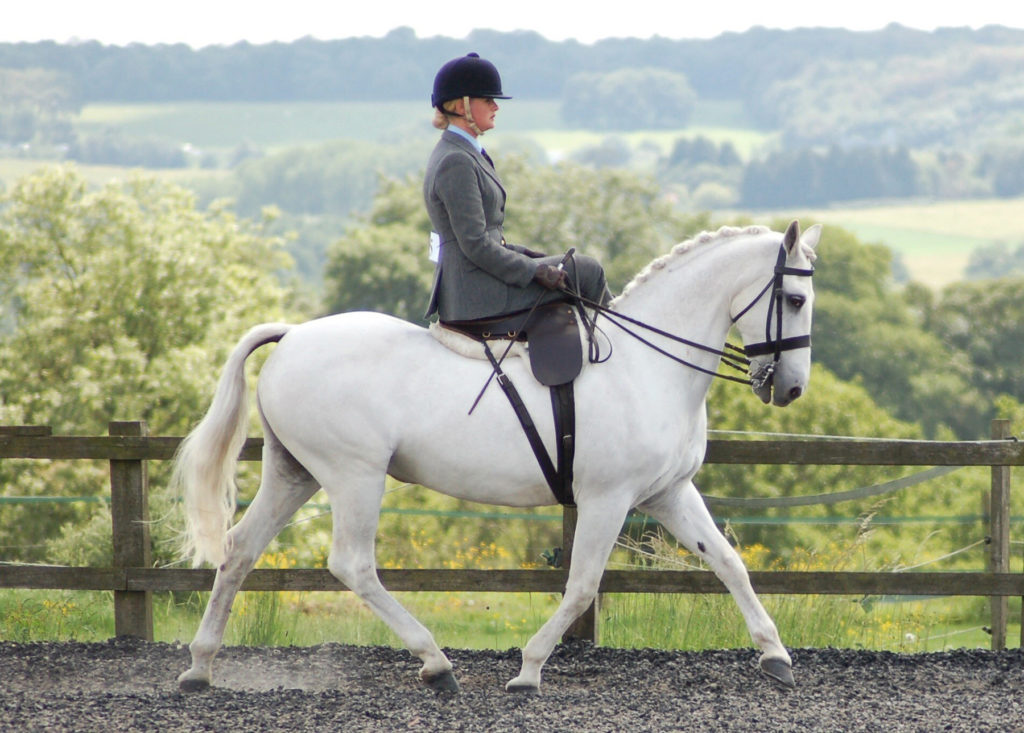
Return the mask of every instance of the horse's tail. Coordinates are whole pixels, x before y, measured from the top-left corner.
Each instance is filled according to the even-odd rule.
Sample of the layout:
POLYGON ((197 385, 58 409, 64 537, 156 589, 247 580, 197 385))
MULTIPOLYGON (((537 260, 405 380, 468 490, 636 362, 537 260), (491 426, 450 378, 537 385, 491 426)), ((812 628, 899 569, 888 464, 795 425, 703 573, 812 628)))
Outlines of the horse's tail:
POLYGON ((239 455, 245 441, 248 418, 248 392, 244 368, 247 357, 261 345, 279 341, 292 326, 285 324, 269 323, 254 327, 241 339, 226 361, 211 405, 203 419, 182 442, 176 454, 172 482, 183 498, 186 520, 182 546, 183 555, 192 557, 193 567, 199 567, 204 560, 218 567, 223 561, 226 553, 225 539, 235 510, 236 496, 235 474, 239 455))

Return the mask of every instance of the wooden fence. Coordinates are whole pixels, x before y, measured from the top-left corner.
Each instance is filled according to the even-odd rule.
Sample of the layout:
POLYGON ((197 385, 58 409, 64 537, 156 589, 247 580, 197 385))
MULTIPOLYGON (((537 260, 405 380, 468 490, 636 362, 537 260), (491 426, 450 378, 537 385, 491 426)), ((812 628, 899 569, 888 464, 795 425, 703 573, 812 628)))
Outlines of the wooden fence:
MULTIPOLYGON (((1007 596, 1024 596, 1024 574, 1010 572, 1010 467, 1024 464, 1024 445, 1010 435, 1008 421, 993 422, 992 440, 963 442, 835 439, 793 440, 710 440, 706 463, 755 464, 934 466, 987 466, 991 468, 988 520, 990 543, 988 572, 750 572, 752 584, 759 594, 780 594, 990 596, 993 649, 1006 648, 1007 596)), ((214 570, 152 568, 149 532, 147 460, 171 460, 181 438, 149 436, 144 422, 112 422, 107 436, 54 436, 48 427, 26 426, 0 428, 0 459, 98 459, 110 462, 113 567, 103 568, 0 564, 0 588, 114 591, 115 633, 153 639, 152 593, 160 591, 200 591, 212 589, 214 570)), ((512 570, 380 569, 381 580, 391 591, 479 591, 559 593, 564 589, 568 567, 556 569, 512 570)), ((715 575, 705 571, 607 570, 601 582, 600 593, 726 593, 715 575)), ((249 591, 341 591, 347 589, 325 569, 255 569, 241 587, 249 591)), ((567 635, 597 640, 597 611, 592 607, 567 635)), ((575 524, 575 509, 563 512, 563 556, 569 560, 575 524)), ((260 461, 262 440, 249 439, 242 450, 241 460, 260 461)))

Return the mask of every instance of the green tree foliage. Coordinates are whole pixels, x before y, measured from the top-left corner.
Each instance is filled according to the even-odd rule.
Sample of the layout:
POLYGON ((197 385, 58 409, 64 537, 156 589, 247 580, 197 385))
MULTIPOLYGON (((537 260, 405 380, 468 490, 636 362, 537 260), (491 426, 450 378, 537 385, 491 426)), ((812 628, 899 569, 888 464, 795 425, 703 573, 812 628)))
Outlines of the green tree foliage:
POLYGON ((689 198, 697 208, 706 209, 722 208, 736 203, 744 169, 744 164, 732 143, 727 141, 719 145, 705 136, 699 135, 695 137, 681 137, 676 140, 669 154, 660 158, 657 165, 657 177, 659 182, 689 198))
MULTIPOLYGON (((251 324, 284 317, 286 295, 274 273, 287 265, 276 241, 261 236, 260 227, 240 220, 224 208, 196 211, 192 194, 181 188, 144 177, 91 190, 73 168, 51 168, 24 179, 0 199, 0 301, 3 307, 3 331, 0 335, 0 421, 6 424, 45 424, 58 433, 104 434, 110 420, 146 420, 154 434, 183 434, 206 410, 217 373, 230 348, 251 324)), ((95 504, 59 504, 41 511, 33 505, 0 505, 0 543, 7 558, 56 560, 45 554, 43 544, 59 535, 64 524, 92 516, 105 531, 97 535, 109 543, 109 520, 95 504)), ((105 465, 78 461, 48 465, 9 461, 0 463, 0 485, 5 496, 103 496, 109 483, 105 465)), ((157 463, 151 470, 156 488, 167 467, 157 463)), ((78 544, 81 550, 102 552, 102 547, 78 544)))
POLYGON ((623 68, 607 73, 582 73, 571 76, 567 81, 562 99, 562 118, 568 125, 599 130, 676 129, 686 126, 696 104, 696 95, 684 74, 653 68, 623 68))
POLYGON ((1024 317, 1021 294, 1024 290, 1024 277, 1017 276, 990 280, 955 283, 943 289, 933 305, 924 312, 924 326, 970 360, 970 380, 985 396, 987 402, 991 403, 1000 395, 1007 395, 1024 402, 1024 373, 1021 368, 1024 358, 1024 317))
POLYGON ((978 247, 972 250, 965 272, 966 278, 972 279, 996 278, 1024 274, 1024 242, 1013 247, 1004 242, 991 245, 978 247))
POLYGON ((548 166, 529 166, 521 159, 513 158, 499 162, 509 195, 505 229, 509 241, 552 254, 565 252, 569 247, 598 258, 605 267, 611 289, 617 292, 651 260, 667 251, 674 244, 710 226, 707 215, 685 216, 676 211, 652 179, 619 169, 595 170, 571 163, 548 166))
POLYGON ((367 210, 373 202, 381 175, 400 176, 423 168, 429 155, 430 143, 421 139, 412 142, 389 144, 375 144, 348 140, 307 147, 296 147, 262 158, 245 160, 236 170, 237 186, 237 209, 244 216, 258 216, 263 206, 272 204, 292 214, 349 216, 353 211, 367 210))
POLYGON ((440 64, 474 47, 497 63, 512 95, 557 99, 568 78, 578 72, 622 68, 659 68, 684 73, 701 96, 747 98, 760 114, 785 115, 794 105, 759 101, 760 94, 780 80, 816 70, 827 91, 835 91, 851 81, 864 81, 863 107, 875 107, 869 101, 934 90, 950 79, 960 88, 970 81, 981 83, 1016 73, 1012 55, 1000 61, 999 54, 1021 49, 1022 31, 994 26, 977 30, 962 28, 929 33, 894 25, 870 34, 839 29, 810 28, 787 31, 756 28, 741 34, 727 34, 711 39, 611 39, 585 45, 575 41, 551 42, 532 32, 475 31, 466 39, 437 36, 419 39, 410 28, 397 28, 381 38, 352 38, 327 41, 305 38, 290 43, 240 44, 192 49, 183 44, 108 46, 95 42, 57 44, 52 42, 0 44, 0 67, 56 69, 69 75, 86 100, 154 101, 220 99, 249 100, 340 99, 378 100, 422 98, 440 64), (904 73, 902 82, 875 95, 871 82, 886 68, 904 73), (825 62, 860 66, 854 74, 830 84, 825 62))
MULTIPOLYGON (((824 505, 767 509, 721 508, 712 511, 720 521, 733 521, 732 529, 743 544, 764 543, 775 555, 785 557, 794 546, 823 551, 830 547, 853 548, 857 536, 869 528, 873 538, 866 562, 872 568, 906 565, 945 554, 949 548, 963 546, 979 539, 983 531, 977 524, 945 522, 942 518, 975 514, 989 480, 985 471, 963 470, 890 494, 824 505), (885 526, 872 523, 880 517, 895 523, 885 526)), ((920 424, 894 418, 868 386, 839 379, 817 360, 817 337, 814 368, 808 391, 785 410, 766 406, 741 387, 717 379, 708 398, 710 430, 809 436, 851 436, 914 440, 923 436, 920 424)), ((882 483, 923 470, 918 468, 855 466, 740 465, 706 464, 694 480, 704 494, 737 498, 802 496, 849 491, 882 483)), ((711 437, 739 439, 712 432, 711 437)), ((822 260, 820 273, 828 266, 822 260)))
POLYGON ((1013 147, 1007 146, 981 156, 978 162, 978 170, 982 177, 992 181, 993 193, 999 196, 1012 197, 1024 194, 1024 149, 1018 146, 1013 147))
POLYGON ((114 130, 107 130, 99 134, 79 136, 68 147, 67 158, 84 164, 103 165, 113 165, 125 167, 142 167, 154 169, 183 168, 189 164, 182 145, 170 141, 157 138, 137 138, 123 135, 114 130))
POLYGON ((798 205, 822 205, 829 202, 876 198, 897 198, 911 196, 918 192, 918 169, 906 148, 889 149, 863 146, 849 149, 833 146, 826 152, 809 149, 774 152, 761 161, 752 161, 744 170, 741 191, 744 205, 756 208, 768 208, 798 205))
POLYGON ((1005 118, 1009 109, 1019 114, 1024 101, 1024 48, 1020 45, 1003 45, 949 43, 943 54, 918 54, 905 47, 902 53, 845 60, 830 54, 819 63, 807 64, 787 78, 777 78, 759 90, 751 106, 761 123, 781 129, 786 144, 795 147, 826 145, 838 140, 848 145, 901 144, 913 147, 977 147, 979 143, 1010 137, 1005 118))
POLYGON ((413 322, 422 322, 433 277, 434 265, 426 256, 430 224, 422 201, 421 182, 411 177, 403 180, 391 179, 385 182, 364 225, 354 228, 329 248, 325 272, 325 304, 329 313, 362 310, 368 310, 389 313, 413 322))
POLYGON ((972 439, 985 434, 991 407, 969 380, 968 359, 945 344, 940 337, 925 330, 909 303, 891 287, 891 252, 882 245, 864 245, 842 229, 827 226, 818 252, 823 263, 815 275, 814 352, 815 360, 831 369, 840 379, 858 382, 871 393, 877 403, 899 418, 922 425, 930 438, 945 425, 953 428, 961 438, 972 439))
POLYGON ((0 143, 21 144, 38 142, 47 143, 65 143, 71 136, 70 116, 80 110, 80 100, 71 85, 70 78, 53 70, 39 68, 21 69, 0 68, 0 143))

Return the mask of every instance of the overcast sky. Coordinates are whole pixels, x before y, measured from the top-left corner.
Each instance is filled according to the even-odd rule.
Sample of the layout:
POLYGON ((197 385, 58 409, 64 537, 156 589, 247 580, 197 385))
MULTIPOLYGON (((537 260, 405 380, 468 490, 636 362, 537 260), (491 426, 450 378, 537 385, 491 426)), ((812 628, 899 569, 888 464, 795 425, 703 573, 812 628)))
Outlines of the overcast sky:
POLYGON ((846 2, 779 0, 705 0, 701 2, 658 0, 613 1, 601 10, 597 1, 515 0, 488 3, 418 0, 135 0, 5 0, 9 6, 0 25, 0 41, 93 40, 119 45, 137 42, 146 44, 183 42, 196 47, 247 40, 252 43, 293 40, 308 36, 324 40, 362 36, 382 36, 398 26, 412 27, 420 38, 438 35, 463 39, 472 29, 532 30, 551 40, 576 39, 585 43, 609 37, 707 38, 756 26, 773 28, 822 27, 875 30, 894 22, 927 31, 939 27, 979 27, 994 24, 1024 29, 1024 3, 1019 0, 973 0, 945 3, 857 0, 846 2))

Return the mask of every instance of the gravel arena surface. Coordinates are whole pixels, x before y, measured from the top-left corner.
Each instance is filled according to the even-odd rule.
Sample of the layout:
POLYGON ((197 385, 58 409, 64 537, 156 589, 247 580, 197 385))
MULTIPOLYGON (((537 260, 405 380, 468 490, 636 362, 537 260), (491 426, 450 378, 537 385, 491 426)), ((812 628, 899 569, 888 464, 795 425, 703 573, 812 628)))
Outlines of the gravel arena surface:
POLYGON ((458 694, 433 692, 418 681, 419 661, 401 649, 326 644, 313 647, 225 647, 214 662, 214 687, 202 693, 179 693, 175 677, 189 666, 187 646, 120 638, 101 643, 0 643, 0 730, 7 731, 436 731, 814 731, 1024 731, 1024 654, 1019 650, 1000 652, 969 650, 910 655, 856 650, 800 649, 792 651, 797 689, 781 689, 758 671, 753 649, 694 652, 603 648, 581 642, 557 647, 546 666, 539 694, 506 694, 502 685, 519 671, 520 651, 447 650, 462 690, 458 694))

